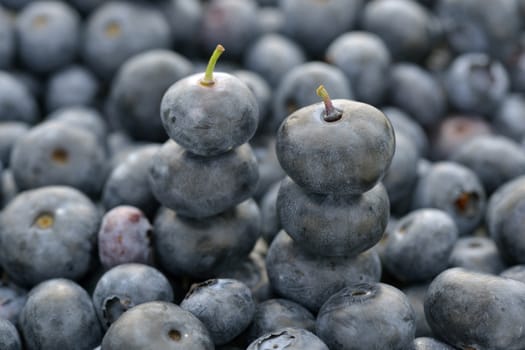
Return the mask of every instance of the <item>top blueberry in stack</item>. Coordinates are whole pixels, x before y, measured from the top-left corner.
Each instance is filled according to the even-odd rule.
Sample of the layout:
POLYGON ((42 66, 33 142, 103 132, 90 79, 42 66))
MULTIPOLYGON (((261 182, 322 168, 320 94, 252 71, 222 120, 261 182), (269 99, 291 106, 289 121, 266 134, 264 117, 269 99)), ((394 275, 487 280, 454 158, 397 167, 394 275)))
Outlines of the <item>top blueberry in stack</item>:
POLYGON ((290 177, 282 182, 278 195, 277 206, 282 226, 300 247, 310 253, 321 256, 354 256, 373 246, 383 235, 389 216, 389 199, 384 187, 379 183, 389 166, 395 149, 395 139, 392 125, 382 112, 368 104, 342 99, 332 101, 324 87, 320 86, 317 93, 325 102, 305 107, 291 114, 279 127, 276 143, 277 156, 282 167, 290 177))
POLYGON ((213 72, 217 60, 225 49, 219 44, 211 57, 205 73, 192 75, 177 81, 166 92, 161 101, 161 117, 163 125, 171 140, 167 141, 154 158, 150 173, 153 192, 158 200, 165 206, 184 216, 196 218, 202 218, 219 214, 251 197, 255 191, 259 176, 256 159, 247 141, 254 135, 258 124, 258 105, 252 92, 242 81, 230 74, 213 72))
POLYGON ((163 97, 161 104, 161 118, 166 131, 169 136, 183 147, 195 154, 203 156, 214 156, 228 151, 248 141, 255 133, 258 122, 258 109, 256 101, 252 93, 241 80, 230 74, 221 72, 213 73, 216 61, 225 49, 219 44, 213 53, 203 78, 200 73, 188 77, 178 81, 170 87, 163 97))
POLYGON ((373 188, 384 175, 389 166, 393 156, 395 147, 395 140, 392 125, 382 112, 370 105, 350 100, 339 99, 332 101, 322 86, 318 90, 324 101, 324 105, 316 104, 305 107, 290 115, 281 125, 278 131, 276 147, 278 159, 285 172, 299 185, 306 190, 319 194, 359 195, 373 188))

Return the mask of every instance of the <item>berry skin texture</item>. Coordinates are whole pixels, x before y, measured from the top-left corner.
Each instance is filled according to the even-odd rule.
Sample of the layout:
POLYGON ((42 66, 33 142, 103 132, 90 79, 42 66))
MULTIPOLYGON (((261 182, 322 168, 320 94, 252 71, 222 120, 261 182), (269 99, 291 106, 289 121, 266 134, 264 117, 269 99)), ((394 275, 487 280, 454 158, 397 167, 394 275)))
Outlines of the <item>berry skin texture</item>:
POLYGON ((238 78, 230 74, 218 72, 213 74, 214 83, 210 85, 202 84, 203 73, 199 73, 179 80, 168 89, 161 100, 161 116, 163 125, 169 137, 185 148, 198 155, 207 156, 218 155, 239 146, 247 141, 254 135, 258 125, 259 113, 257 101, 251 90, 238 78))
POLYGON ((291 179, 306 191, 316 193, 348 195, 357 195, 369 190, 383 177, 391 162, 395 147, 395 138, 392 125, 384 114, 370 105, 348 100, 337 99, 332 101, 333 105, 342 112, 340 119, 330 122, 324 121, 325 109, 322 103, 308 106, 300 109, 287 117, 278 130, 276 146, 277 156, 282 167, 291 179))
POLYGON ((149 221, 139 209, 131 206, 118 206, 109 211, 104 215, 101 226, 98 233, 98 251, 100 260, 104 268, 108 269, 120 264, 134 262, 147 264, 152 262, 152 254, 150 238, 152 231, 152 226, 149 221))

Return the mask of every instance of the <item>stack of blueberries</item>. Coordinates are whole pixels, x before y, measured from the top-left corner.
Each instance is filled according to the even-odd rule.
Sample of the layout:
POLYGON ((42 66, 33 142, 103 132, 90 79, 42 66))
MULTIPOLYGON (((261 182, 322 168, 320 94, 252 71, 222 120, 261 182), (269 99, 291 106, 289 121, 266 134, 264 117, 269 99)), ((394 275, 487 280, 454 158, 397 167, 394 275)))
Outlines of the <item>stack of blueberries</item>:
POLYGON ((451 350, 525 350, 525 0, 0 0, 0 341, 0 350, 451 350))

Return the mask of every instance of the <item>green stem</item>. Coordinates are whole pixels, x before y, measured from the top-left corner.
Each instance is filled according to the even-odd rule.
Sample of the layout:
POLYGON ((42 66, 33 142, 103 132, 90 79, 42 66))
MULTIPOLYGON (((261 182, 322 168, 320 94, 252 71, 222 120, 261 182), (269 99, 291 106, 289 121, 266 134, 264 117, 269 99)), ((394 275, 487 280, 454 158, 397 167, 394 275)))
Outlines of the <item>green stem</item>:
POLYGON ((325 113, 324 120, 328 122, 336 121, 340 119, 342 116, 342 111, 334 107, 327 91, 323 85, 320 85, 316 90, 317 95, 322 98, 323 101, 325 106, 325 113))
POLYGON ((213 76, 214 69, 217 62, 222 53, 226 50, 224 48, 222 45, 218 44, 215 49, 208 63, 207 68, 206 68, 204 77, 200 80, 201 85, 209 86, 213 85, 215 82, 213 76))

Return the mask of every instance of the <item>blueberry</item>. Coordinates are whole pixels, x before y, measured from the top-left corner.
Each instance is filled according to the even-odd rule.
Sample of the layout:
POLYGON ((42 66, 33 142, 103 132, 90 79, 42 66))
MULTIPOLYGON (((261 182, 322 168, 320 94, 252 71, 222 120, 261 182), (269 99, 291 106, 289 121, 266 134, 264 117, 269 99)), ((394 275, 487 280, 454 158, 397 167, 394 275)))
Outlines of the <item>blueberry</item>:
POLYGON ((168 21, 170 27, 173 40, 177 52, 188 53, 192 52, 196 50, 199 42, 198 37, 202 23, 203 15, 203 5, 201 1, 197 0, 168 0, 166 1, 160 2, 161 8, 168 21))
POLYGON ((242 1, 232 0, 210 0, 204 9, 199 36, 199 41, 203 50, 207 52, 213 51, 217 43, 221 43, 227 48, 231 57, 238 58, 243 54, 245 47, 255 39, 258 35, 256 23, 257 22, 258 6, 255 0, 246 0, 242 1))
POLYGON ((9 73, 0 70, 0 121, 13 121, 24 122, 30 124, 34 124, 38 121, 39 115, 37 103, 35 98, 20 79, 9 73))
POLYGON ((505 264, 495 243, 492 239, 481 236, 476 236, 474 237, 461 237, 456 243, 450 255, 448 263, 450 267, 461 267, 465 269, 492 274, 498 274, 505 268, 505 264))
POLYGON ((173 291, 167 279, 161 272, 154 268, 146 265, 134 263, 117 265, 105 273, 98 281, 94 290, 92 299, 98 319, 105 330, 125 312, 136 305, 151 301, 164 301, 169 302, 173 301, 173 291))
POLYGON ((421 177, 415 189, 412 205, 413 209, 422 208, 434 208, 443 210, 451 216, 456 224, 460 236, 467 235, 477 228, 484 216, 486 203, 486 196, 482 185, 477 175, 467 167, 454 162, 446 161, 434 163, 427 173, 421 177))
POLYGON ((315 327, 315 319, 312 313, 302 306, 290 300, 277 298, 264 301, 256 306, 255 313, 251 324, 247 331, 248 335, 248 341, 252 342, 256 339, 268 333, 275 332, 288 327, 298 328, 313 332, 315 327))
POLYGON ((324 1, 320 2, 315 0, 281 0, 279 3, 279 9, 283 12, 285 24, 283 30, 285 34, 297 42, 309 53, 313 56, 319 58, 325 51, 331 42, 338 36, 352 29, 355 25, 358 13, 361 9, 363 4, 363 0, 350 0, 324 1))
POLYGON ((287 177, 281 183, 277 201, 277 209, 280 223, 285 231, 292 237, 299 247, 313 255, 322 256, 354 256, 374 246, 381 238, 387 225, 389 214, 389 202, 387 192, 382 184, 378 184, 370 190, 358 196, 343 196, 336 194, 325 195, 308 193, 287 177))
POLYGON ((99 111, 91 107, 77 106, 71 106, 58 109, 48 115, 45 121, 55 121, 62 122, 72 127, 79 127, 92 133, 97 139, 99 144, 105 148, 107 143, 108 133, 109 128, 105 119, 99 111))
POLYGON ((495 241, 498 248, 505 260, 514 263, 525 263, 525 237, 522 221, 525 208, 525 176, 521 176, 508 182, 502 186, 495 192, 491 195, 487 208, 486 221, 490 237, 495 241))
POLYGON ((453 153, 450 158, 451 160, 466 166, 476 173, 483 185, 486 193, 490 194, 504 183, 517 177, 525 174, 525 152, 519 144, 505 137, 497 136, 480 136, 466 142, 453 153))
POLYGON ((415 329, 414 312, 405 295, 399 290, 389 285, 381 283, 357 283, 344 288, 331 296, 323 305, 317 316, 316 323, 316 333, 330 348, 339 350, 356 349, 376 349, 405 350, 410 348, 414 339, 415 329))
POLYGON ((272 92, 270 87, 266 80, 258 74, 251 71, 245 70, 236 70, 231 73, 238 78, 247 85, 252 92, 257 102, 259 112, 258 127, 260 129, 262 124, 264 123, 267 118, 269 114, 270 105, 272 97, 272 92))
POLYGON ((9 68, 12 64, 15 56, 16 50, 15 42, 16 44, 14 22, 10 17, 9 11, 5 10, 0 3, 0 69, 5 69, 9 68))
POLYGON ((455 108, 461 111, 489 116, 495 111, 502 102, 509 89, 509 77, 503 65, 499 62, 486 54, 480 53, 469 53, 458 56, 451 64, 446 77, 446 86, 451 105, 455 108))
POLYGON ((419 60, 425 57, 430 51, 434 43, 435 36, 437 32, 437 21, 430 12, 416 1, 388 0, 375 0, 367 3, 363 11, 361 23, 363 29, 379 36, 385 43, 393 57, 396 61, 415 60, 419 60))
POLYGON ((284 32, 284 14, 280 11, 278 7, 272 6, 265 6, 263 7, 259 7, 257 17, 258 15, 258 29, 259 35, 274 33, 280 33, 284 32))
POLYGON ((266 263, 271 285, 277 295, 298 303, 312 311, 317 311, 330 296, 347 285, 358 282, 378 282, 381 275, 381 265, 378 255, 374 250, 370 250, 353 257, 320 257, 303 252, 285 231, 281 231, 274 239, 271 244, 266 259, 266 263))
POLYGON ((15 283, 26 286, 31 286, 52 277, 80 278, 87 272, 90 266, 95 245, 96 235, 100 219, 96 208, 90 200, 80 192, 72 188, 63 186, 51 186, 22 192, 9 202, 2 212, 0 218, 0 258, 2 267, 15 283))
POLYGON ((98 79, 86 67, 79 65, 73 65, 62 68, 50 77, 47 83, 46 94, 45 98, 47 111, 53 111, 60 108, 72 106, 94 106, 100 89, 98 79))
POLYGON ((383 113, 387 116, 393 126, 396 137, 401 134, 410 139, 415 145, 419 155, 424 156, 428 154, 430 146, 430 142, 422 126, 411 116, 401 109, 392 106, 388 106, 381 109, 383 113))
POLYGON ((213 350, 214 346, 209 333, 204 324, 189 312, 172 303, 156 301, 141 304, 132 308, 122 315, 107 331, 102 341, 102 350, 134 350, 155 349, 178 350, 213 350))
POLYGON ((414 340, 414 350, 454 350, 454 348, 445 343, 442 342, 433 338, 427 337, 419 337, 414 340))
POLYGON ((417 170, 420 157, 417 147, 413 141, 403 134, 399 133, 395 136, 396 144, 396 148, 390 165, 382 181, 386 189, 392 210, 397 213, 404 212, 403 203, 411 199, 412 192, 418 179, 418 175, 417 170))
POLYGON ((469 115, 451 115, 441 121, 432 133, 431 142, 431 155, 434 160, 442 160, 449 159, 453 152, 454 152, 463 144, 469 140, 478 136, 492 134, 492 126, 484 119, 469 115))
POLYGON ((353 31, 341 35, 334 40, 327 49, 325 55, 326 60, 343 70, 349 80, 353 90, 356 100, 375 105, 379 105, 383 100, 386 90, 385 78, 388 76, 391 62, 390 52, 380 37, 372 33, 361 31, 353 31))
POLYGON ((21 312, 19 326, 27 350, 40 349, 66 349, 91 350, 99 344, 102 337, 102 333, 91 299, 85 290, 73 281, 65 279, 50 279, 41 283, 31 290, 27 302, 21 312))
MULTIPOLYGON (((405 111, 423 126, 428 127, 435 126, 445 114, 447 106, 447 98, 445 90, 437 79, 421 67, 411 63, 398 63, 391 67, 390 73, 389 92, 391 103, 405 111)), ((408 2, 400 0, 389 1, 394 2, 408 2)), ((389 2, 388 0, 384 0, 381 2, 389 2)))
POLYGON ((80 40, 80 15, 66 3, 58 1, 36 1, 23 8, 17 17, 16 26, 20 59, 31 71, 38 73, 48 73, 56 70, 74 61, 78 52, 80 40))
POLYGON ((213 73, 216 60, 224 50, 223 46, 218 45, 211 59, 204 75, 200 73, 181 79, 171 86, 165 93, 161 103, 161 116, 164 127, 169 136, 183 147, 198 155, 209 156, 221 154, 248 141, 255 133, 258 123, 258 108, 256 99, 251 90, 239 79, 228 73, 213 73))
POLYGON ((522 94, 516 93, 510 93, 504 98, 497 111, 493 116, 491 123, 497 132, 514 140, 515 141, 520 142, 525 136, 525 98, 522 94))
POLYGON ((463 53, 470 52, 485 52, 497 57, 503 55, 506 50, 505 46, 514 43, 517 39, 521 29, 521 22, 520 13, 516 1, 512 0, 501 0, 484 2, 482 4, 475 0, 438 0, 435 7, 435 11, 442 23, 449 45, 457 52, 463 53), (505 22, 504 26, 500 25, 505 22))
POLYGON ((86 63, 97 75, 108 82, 120 66, 130 57, 137 54, 152 49, 169 48, 172 40, 169 26, 166 20, 158 9, 149 4, 136 2, 132 3, 121 1, 113 1, 102 4, 93 11, 87 19, 84 30, 84 38, 82 48, 82 58, 86 63))
POLYGON ((330 93, 332 97, 343 99, 353 99, 353 94, 352 87, 349 80, 341 69, 327 63, 316 61, 313 61, 299 65, 293 68, 284 75, 273 97, 273 106, 272 117, 268 123, 269 132, 274 133, 288 116, 301 108, 318 102, 319 98, 316 94, 316 88, 322 83, 330 93))
POLYGON ((30 126, 24 122, 14 121, 4 121, 0 123, 0 161, 4 166, 8 167, 9 165, 11 151, 16 141, 20 138, 29 130, 30 126))
POLYGON ((106 154, 104 146, 100 144, 94 134, 80 127, 73 127, 67 122, 52 122, 38 124, 19 139, 14 146, 11 153, 10 164, 17 186, 22 190, 51 185, 67 185, 78 189, 91 196, 97 196, 101 191, 106 175, 106 166, 105 162, 106 154))
POLYGON ((525 348, 525 336, 522 331, 522 325, 525 320, 525 284, 513 280, 487 274, 470 271, 459 268, 453 268, 442 272, 430 285, 425 300, 425 312, 428 323, 437 337, 456 347, 463 349, 470 348, 474 349, 509 350, 516 350, 525 348))
POLYGON ((10 321, 6 319, 0 318, 0 348, 4 350, 22 350, 22 345, 20 337, 18 331, 15 327, 10 321))
POLYGON ((98 234, 98 252, 101 263, 106 268, 110 268, 120 264, 134 262, 148 264, 153 262, 151 245, 152 227, 149 221, 139 209, 131 206, 118 206, 105 213, 98 234))
POLYGON ((300 46, 286 36, 276 33, 272 33, 263 35, 247 48, 244 57, 244 67, 259 74, 274 88, 278 86, 281 80, 286 73, 293 68, 302 64, 306 61, 305 54, 300 46))
POLYGON ((344 99, 330 101, 326 94, 324 98, 328 106, 319 103, 305 107, 289 115, 281 125, 277 133, 276 151, 280 164, 290 178, 307 192, 344 195, 356 195, 370 190, 384 175, 393 157, 395 146, 394 130, 386 116, 371 105, 344 99))
POLYGON ((159 113, 159 106, 162 98, 167 89, 176 81, 191 74, 192 70, 192 63, 181 55, 171 51, 160 50, 151 50, 135 55, 124 62, 112 82, 108 102, 113 122, 135 139, 148 141, 163 142, 167 139, 159 113))
POLYGON ((212 279, 193 286, 180 304, 181 308, 190 312, 196 316, 206 326, 215 345, 222 345, 228 343, 248 327, 252 320, 255 312, 255 304, 252 297, 251 292, 247 286, 237 280, 229 279, 212 279))
POLYGON ((243 257, 247 257, 252 249, 259 235, 260 215, 257 205, 253 200, 249 199, 235 207, 220 214, 202 219, 195 219, 183 217, 176 212, 166 208, 160 209, 154 222, 154 235, 153 240, 157 259, 161 267, 172 274, 182 274, 202 278, 210 278, 215 269, 219 269, 222 265, 237 264, 243 257))
POLYGON ((246 350, 300 350, 304 349, 313 350, 328 350, 326 344, 313 333, 307 330, 299 328, 292 328, 288 327, 265 334, 253 341, 246 350))
POLYGON ((158 206, 158 203, 155 198, 150 187, 149 180, 149 171, 153 157, 159 149, 161 145, 153 144, 148 144, 134 149, 120 162, 113 168, 105 183, 102 194, 102 203, 106 209, 110 209, 120 205, 131 205, 140 209, 149 217, 153 216, 158 206))
POLYGON ((217 278, 221 278, 234 279, 245 284, 250 289, 253 298, 255 302, 261 302, 267 300, 272 296, 272 292, 265 264, 265 257, 262 253, 257 251, 260 240, 258 240, 250 255, 239 261, 233 261, 224 265, 219 267, 214 273, 217 278))
POLYGON ((150 169, 150 182, 153 193, 159 202, 165 206, 174 210, 181 215, 198 218, 215 215, 249 198, 256 189, 258 179, 257 162, 249 144, 244 144, 230 151, 211 157, 205 157, 194 154, 186 150, 174 141, 168 140, 160 149, 154 157, 150 169))
POLYGON ((448 267, 448 260, 458 236, 458 231, 454 222, 448 214, 440 210, 427 208, 416 210, 400 219, 388 237, 384 254, 384 264, 387 270, 400 280, 409 281, 425 281, 430 280, 448 267))

